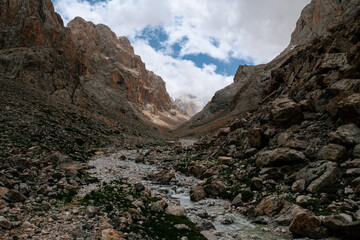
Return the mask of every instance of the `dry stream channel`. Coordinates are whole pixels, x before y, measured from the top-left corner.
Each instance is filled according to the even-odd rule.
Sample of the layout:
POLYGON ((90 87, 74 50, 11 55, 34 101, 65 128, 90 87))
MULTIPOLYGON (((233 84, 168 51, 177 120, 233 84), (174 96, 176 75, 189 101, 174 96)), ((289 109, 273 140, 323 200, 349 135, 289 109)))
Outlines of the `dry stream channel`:
MULTIPOLYGON (((156 184, 144 179, 150 174, 158 172, 162 167, 140 163, 135 163, 135 159, 140 153, 135 150, 121 150, 110 155, 98 154, 88 164, 94 168, 89 170, 89 173, 103 182, 109 182, 120 178, 132 183, 140 182, 145 186, 151 189, 152 195, 155 197, 162 198, 168 205, 180 205, 186 209, 186 215, 195 223, 199 226, 205 226, 206 230, 202 232, 206 238, 217 240, 248 239, 257 239, 276 240, 289 239, 286 234, 286 230, 281 227, 270 227, 253 223, 232 209, 229 201, 220 199, 212 199, 208 198, 197 202, 190 201, 190 188, 200 182, 201 180, 181 174, 176 171, 176 177, 172 180, 170 185, 162 185, 156 184), (126 156, 126 160, 121 160, 121 156, 126 156)), ((97 185, 89 185, 81 190, 80 195, 85 194, 97 188, 97 185)))

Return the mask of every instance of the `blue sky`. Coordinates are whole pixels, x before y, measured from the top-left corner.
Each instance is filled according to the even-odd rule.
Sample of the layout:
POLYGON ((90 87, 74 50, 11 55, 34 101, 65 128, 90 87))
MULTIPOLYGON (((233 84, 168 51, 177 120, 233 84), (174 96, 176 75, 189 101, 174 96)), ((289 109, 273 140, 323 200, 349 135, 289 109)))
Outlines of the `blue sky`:
POLYGON ((53 0, 56 11, 63 17, 65 24, 75 17, 80 16, 89 21, 108 25, 118 36, 124 36, 128 37, 134 48, 136 54, 140 55, 147 68, 162 77, 166 83, 167 90, 173 98, 186 94, 196 95, 203 102, 209 101, 216 91, 232 83, 234 75, 239 65, 245 64, 249 65, 265 63, 277 56, 290 43, 290 37, 301 11, 310 0, 232 0, 90 0, 53 0))

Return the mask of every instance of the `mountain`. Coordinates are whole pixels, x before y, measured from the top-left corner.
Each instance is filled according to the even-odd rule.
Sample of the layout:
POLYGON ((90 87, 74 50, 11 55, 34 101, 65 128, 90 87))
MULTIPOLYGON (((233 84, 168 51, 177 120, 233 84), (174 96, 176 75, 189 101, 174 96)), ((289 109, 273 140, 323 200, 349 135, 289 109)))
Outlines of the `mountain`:
POLYGON ((174 104, 181 110, 191 117, 192 116, 193 116, 197 113, 202 110, 205 104, 198 99, 197 98, 197 97, 190 94, 186 94, 188 95, 182 95, 175 99, 174 104))
POLYGON ((0 1, 1 13, 1 40, 0 44, 1 54, 1 75, 13 81, 19 81, 37 89, 53 98, 64 103, 75 105, 94 113, 99 113, 116 121, 124 116, 134 119, 128 121, 130 125, 135 121, 143 124, 172 128, 189 118, 181 113, 173 103, 166 90, 164 81, 158 76, 147 70, 140 57, 136 56, 128 40, 124 37, 119 38, 105 25, 95 25, 80 18, 76 18, 65 27, 60 16, 56 13, 50 0, 10 1, 0 1))
POLYGON ((323 239, 334 235, 342 239, 359 239, 360 217, 359 213, 360 189, 360 34, 360 0, 341 1, 337 0, 312 0, 302 12, 292 36, 290 44, 282 53, 269 63, 256 66, 239 66, 231 85, 217 92, 203 110, 173 132, 174 136, 194 136, 205 135, 195 145, 192 153, 188 150, 185 162, 179 158, 174 164, 175 168, 204 180, 204 184, 195 188, 192 196, 229 198, 234 207, 257 223, 271 224, 288 226, 294 237, 306 237, 314 239, 323 239))
MULTIPOLYGON (((356 37, 351 33, 354 40, 344 39, 339 36, 335 36, 336 27, 344 24, 349 25, 349 21, 353 20, 359 9, 359 1, 355 0, 340 1, 332 0, 320 1, 322 0, 312 0, 303 10, 292 35, 290 44, 282 53, 269 63, 255 66, 240 65, 234 77, 234 82, 223 89, 218 91, 204 109, 193 117, 187 122, 174 131, 174 136, 179 136, 205 134, 209 131, 215 131, 225 123, 230 121, 236 116, 245 115, 254 110, 259 110, 260 105, 266 100, 268 100, 270 94, 280 94, 273 91, 280 83, 283 83, 283 77, 290 78, 292 83, 297 80, 303 78, 304 74, 310 74, 323 61, 336 61, 334 58, 341 56, 334 53, 342 53, 345 57, 345 53, 350 50, 352 46, 356 45, 356 37), (304 53, 309 51, 309 45, 324 38, 336 38, 328 48, 317 54, 313 54, 314 59, 311 61, 318 61, 310 64, 318 64, 309 68, 301 67, 300 63, 295 63, 294 58, 304 55, 304 53), (292 69, 296 68, 296 72, 292 72, 284 66, 289 65, 289 61, 293 61, 292 69), (264 89, 268 89, 267 93, 264 89)), ((351 69, 355 69, 355 65, 350 65, 351 69)))

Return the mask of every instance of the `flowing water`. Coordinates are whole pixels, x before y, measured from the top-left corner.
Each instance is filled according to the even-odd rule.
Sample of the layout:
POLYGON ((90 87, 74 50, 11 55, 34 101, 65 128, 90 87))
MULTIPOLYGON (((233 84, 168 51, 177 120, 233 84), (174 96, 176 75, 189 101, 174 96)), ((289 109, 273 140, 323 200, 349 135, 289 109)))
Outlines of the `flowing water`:
MULTIPOLYGON (((201 180, 176 173, 176 178, 172 180, 170 185, 162 185, 154 184, 144 179, 148 174, 155 173, 160 169, 156 166, 139 163, 135 163, 134 159, 139 155, 139 152, 132 150, 122 150, 116 153, 106 156, 100 153, 88 164, 94 167, 89 170, 92 175, 97 177, 102 181, 109 182, 113 180, 121 178, 133 183, 141 181, 146 186, 150 188, 154 196, 164 199, 169 205, 181 205, 186 209, 187 215, 191 220, 198 224, 202 221, 211 222, 215 229, 211 229, 203 232, 208 239, 220 240, 243 239, 260 239, 273 240, 288 239, 284 233, 286 231, 279 227, 265 227, 267 226, 252 223, 243 216, 232 209, 229 201, 218 199, 207 199, 197 202, 191 201, 189 192, 192 185, 199 184, 201 180), (206 220, 200 217, 201 214, 206 216, 206 220), (126 160, 121 160, 121 156, 126 156, 126 160)), ((82 190, 81 194, 85 194, 95 188, 95 184, 90 186, 82 190)))

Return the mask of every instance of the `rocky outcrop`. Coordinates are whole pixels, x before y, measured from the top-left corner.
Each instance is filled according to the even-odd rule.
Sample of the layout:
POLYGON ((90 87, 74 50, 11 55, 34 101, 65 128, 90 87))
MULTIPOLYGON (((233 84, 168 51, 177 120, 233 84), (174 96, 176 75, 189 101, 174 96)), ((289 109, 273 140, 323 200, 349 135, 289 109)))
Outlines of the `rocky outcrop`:
POLYGON ((203 157, 198 153, 187 166, 189 170, 200 164, 208 169, 216 168, 219 170, 206 178, 205 191, 207 195, 229 198, 239 211, 254 218, 256 222, 286 224, 294 236, 316 238, 323 238, 329 235, 346 234, 349 239, 354 237, 347 229, 354 229, 358 224, 358 219, 360 188, 359 143, 360 139, 359 88, 360 69, 358 52, 360 44, 360 2, 356 0, 341 1, 333 0, 320 1, 314 0, 304 10, 292 38, 292 45, 268 64, 256 66, 240 66, 231 85, 219 91, 203 110, 174 132, 175 135, 202 134, 207 131, 213 132, 201 138, 195 145, 194 150, 202 151, 203 157), (324 222, 322 215, 346 215, 346 224, 341 224, 335 221, 324 222), (219 156, 232 157, 233 161, 230 167, 219 162, 219 156), (342 230, 337 233, 335 229, 341 226, 342 230))
POLYGON ((95 25, 80 18, 77 18, 70 22, 67 28, 63 26, 63 22, 60 16, 56 13, 50 0, 11 1, 7 0, 0 1, 1 13, 0 27, 1 31, 0 50, 0 75, 10 80, 17 80, 32 86, 41 91, 62 102, 76 105, 95 113, 99 112, 114 121, 125 116, 130 117, 129 123, 138 122, 159 125, 168 128, 172 128, 188 119, 186 115, 182 114, 173 104, 166 90, 164 81, 158 76, 147 70, 140 57, 135 55, 129 41, 124 37, 119 38, 105 25, 95 25))

